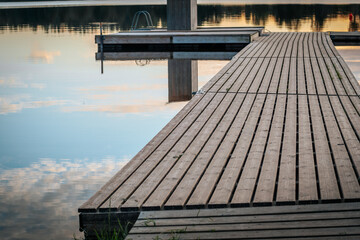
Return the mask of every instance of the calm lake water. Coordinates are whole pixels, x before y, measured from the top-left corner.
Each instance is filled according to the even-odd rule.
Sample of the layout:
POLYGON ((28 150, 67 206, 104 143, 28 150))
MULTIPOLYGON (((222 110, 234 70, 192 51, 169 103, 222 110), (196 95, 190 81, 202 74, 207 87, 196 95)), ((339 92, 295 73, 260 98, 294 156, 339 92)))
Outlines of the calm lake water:
MULTIPOLYGON (((105 74, 100 74, 100 62, 95 60, 94 34, 99 33, 99 22, 104 22, 105 34, 129 29, 133 15, 139 10, 149 10, 156 27, 166 27, 166 6, 118 6, 114 7, 91 7, 0 10, 0 207, 0 235, 2 239, 71 239, 74 233, 79 237, 77 208, 93 194, 130 159, 184 106, 186 102, 168 103, 167 60, 146 62, 122 61, 104 62, 105 74)), ((359 30, 360 4, 344 5, 227 5, 199 5, 198 22, 200 26, 264 26, 270 31, 350 31, 359 30), (355 21, 349 21, 349 12, 355 16, 355 21)), ((199 61, 199 88, 225 65, 227 61, 199 61)), ((360 47, 337 47, 360 81, 360 47)))

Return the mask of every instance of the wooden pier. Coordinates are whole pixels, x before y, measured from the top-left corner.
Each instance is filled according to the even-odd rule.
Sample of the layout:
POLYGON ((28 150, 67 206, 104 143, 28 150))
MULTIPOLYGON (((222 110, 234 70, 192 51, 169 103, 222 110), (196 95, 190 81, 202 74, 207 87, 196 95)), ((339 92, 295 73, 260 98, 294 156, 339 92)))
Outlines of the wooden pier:
POLYGON ((109 214, 124 220, 136 220, 140 212, 140 216, 129 236, 133 239, 154 239, 157 235, 162 238, 164 231, 178 230, 190 224, 192 228, 175 232, 185 239, 218 239, 222 238, 247 239, 285 238, 308 239, 355 239, 360 237, 360 187, 359 183, 360 163, 360 87, 354 76, 335 48, 328 33, 272 33, 258 38, 243 49, 215 76, 189 102, 136 156, 93 196, 79 208, 81 229, 99 228, 109 214), (144 229, 162 218, 166 228, 144 229), (209 219, 221 217, 220 223, 212 223, 209 219), (185 226, 183 218, 193 220, 185 226), (258 214, 262 220, 253 222, 258 214), (207 213, 204 218, 197 217, 203 213, 207 213), (303 216, 300 211, 304 211, 309 215, 303 216))
POLYGON ((258 37, 263 33, 264 28, 262 27, 245 28, 239 27, 235 27, 231 28, 199 28, 195 30, 168 30, 164 29, 142 30, 116 33, 107 35, 95 35, 95 43, 98 44, 99 52, 103 51, 104 52, 133 52, 156 51, 184 51, 188 50, 195 51, 229 51, 234 49, 238 51, 258 37))

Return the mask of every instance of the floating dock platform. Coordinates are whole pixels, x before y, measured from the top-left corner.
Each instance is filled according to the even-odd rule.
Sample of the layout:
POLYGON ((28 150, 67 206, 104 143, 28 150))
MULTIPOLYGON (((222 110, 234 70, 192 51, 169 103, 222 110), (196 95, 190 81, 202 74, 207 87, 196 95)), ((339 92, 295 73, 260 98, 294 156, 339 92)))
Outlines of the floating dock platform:
POLYGON ((360 32, 356 31, 358 32, 329 32, 330 36, 332 40, 335 45, 360 45, 360 32))
POLYGON ((99 47, 99 52, 101 52, 101 47, 103 52, 132 51, 136 51, 140 52, 145 51, 185 51, 189 50, 194 51, 234 51, 234 49, 240 51, 245 46, 261 35, 264 29, 263 27, 253 28, 226 28, 222 29, 216 28, 200 28, 196 30, 188 31, 181 30, 176 31, 172 30, 141 30, 117 33, 106 35, 95 35, 95 42, 99 47))
POLYGON ((93 230, 113 224, 130 222, 135 223, 127 239, 169 239, 175 235, 181 239, 360 239, 360 177, 360 85, 334 46, 328 33, 272 33, 257 38, 243 49, 191 99, 188 103, 139 153, 93 196, 79 208, 80 216, 80 227, 87 232, 87 239, 94 238, 93 230))

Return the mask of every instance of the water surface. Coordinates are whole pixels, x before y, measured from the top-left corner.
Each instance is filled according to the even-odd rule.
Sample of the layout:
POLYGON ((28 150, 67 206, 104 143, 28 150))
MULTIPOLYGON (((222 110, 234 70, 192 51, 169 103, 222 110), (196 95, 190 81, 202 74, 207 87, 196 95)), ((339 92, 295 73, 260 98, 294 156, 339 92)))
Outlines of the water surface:
MULTIPOLYGON (((105 74, 100 74, 100 62, 95 61, 96 46, 94 42, 94 34, 98 34, 100 22, 105 23, 105 34, 129 29, 133 14, 140 9, 149 11, 157 27, 166 27, 166 6, 118 6, 114 7, 94 7, 0 10, 0 140, 0 234, 3 239, 70 239, 75 232, 79 237, 77 208, 93 194, 130 159, 184 106, 186 102, 168 103, 167 60, 151 61, 144 65, 134 61, 121 61, 105 62, 105 74)), ((235 5, 222 4, 200 5, 198 22, 200 26, 264 26, 270 31, 340 31, 359 30, 359 5, 279 5, 275 4, 235 5), (348 13, 355 14, 355 21, 349 21, 348 13)), ((199 61, 199 86, 204 85, 227 61, 199 61)), ((360 76, 360 47, 337 47, 359 80, 360 76)))

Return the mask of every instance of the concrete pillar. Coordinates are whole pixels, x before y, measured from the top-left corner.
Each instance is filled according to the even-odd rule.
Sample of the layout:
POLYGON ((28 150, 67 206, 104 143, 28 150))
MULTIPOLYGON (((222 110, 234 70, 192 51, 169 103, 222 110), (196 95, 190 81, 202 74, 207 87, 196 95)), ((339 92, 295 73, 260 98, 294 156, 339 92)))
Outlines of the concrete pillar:
POLYGON ((196 92, 198 89, 198 64, 197 60, 169 59, 168 62, 168 90, 169 102, 182 101, 190 100, 192 97, 192 92, 196 92))
POLYGON ((197 27, 197 0, 167 0, 167 29, 170 30, 195 30, 197 27))

